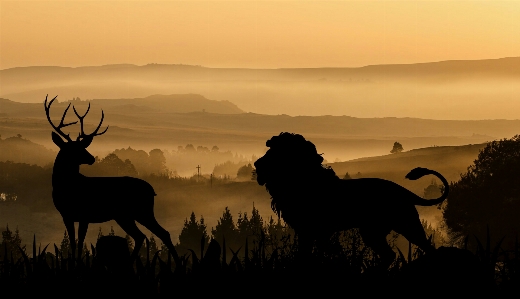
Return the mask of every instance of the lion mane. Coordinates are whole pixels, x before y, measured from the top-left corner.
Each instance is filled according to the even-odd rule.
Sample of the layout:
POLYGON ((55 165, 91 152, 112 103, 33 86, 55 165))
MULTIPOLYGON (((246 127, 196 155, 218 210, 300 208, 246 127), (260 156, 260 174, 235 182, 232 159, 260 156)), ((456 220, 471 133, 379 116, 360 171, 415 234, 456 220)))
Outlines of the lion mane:
POLYGON ((257 179, 261 179, 266 178, 265 185, 271 196, 271 209, 280 216, 285 210, 294 208, 293 206, 302 204, 302 199, 319 197, 319 190, 328 186, 335 181, 339 179, 332 168, 323 166, 322 163, 324 160, 321 154, 318 154, 315 145, 311 142, 306 140, 302 135, 285 132, 283 132, 278 136, 274 136, 266 142, 266 146, 270 148, 267 154, 255 163, 257 179), (290 186, 289 190, 286 186, 290 186))
POLYGON ((317 151, 315 145, 301 135, 282 131, 278 136, 274 136, 266 142, 267 152, 254 163, 257 183, 266 187, 271 197, 271 206, 274 212, 293 228, 299 236, 300 247, 309 247, 313 240, 329 236, 335 232, 358 227, 365 244, 372 248, 389 266, 396 255, 386 242, 386 235, 393 230, 403 235, 410 241, 426 251, 431 251, 433 247, 427 239, 415 205, 430 206, 441 203, 447 196, 450 187, 444 177, 435 171, 419 167, 415 168, 406 175, 407 179, 415 180, 425 175, 432 174, 438 177, 444 184, 444 191, 441 197, 431 200, 423 199, 405 188, 390 181, 376 178, 366 178, 345 180, 337 177, 333 169, 322 164, 324 159, 317 151))

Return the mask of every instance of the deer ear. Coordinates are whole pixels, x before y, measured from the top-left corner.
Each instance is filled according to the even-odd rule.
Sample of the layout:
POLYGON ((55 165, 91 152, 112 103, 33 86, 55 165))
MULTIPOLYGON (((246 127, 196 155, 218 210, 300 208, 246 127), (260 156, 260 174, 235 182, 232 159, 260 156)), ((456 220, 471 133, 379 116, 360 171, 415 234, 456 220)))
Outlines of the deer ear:
POLYGON ((57 133, 53 132, 52 133, 52 139, 55 144, 61 149, 66 143, 57 133))
POLYGON ((86 148, 90 145, 93 140, 93 136, 86 136, 88 137, 84 137, 81 141, 79 141, 82 147, 86 148))

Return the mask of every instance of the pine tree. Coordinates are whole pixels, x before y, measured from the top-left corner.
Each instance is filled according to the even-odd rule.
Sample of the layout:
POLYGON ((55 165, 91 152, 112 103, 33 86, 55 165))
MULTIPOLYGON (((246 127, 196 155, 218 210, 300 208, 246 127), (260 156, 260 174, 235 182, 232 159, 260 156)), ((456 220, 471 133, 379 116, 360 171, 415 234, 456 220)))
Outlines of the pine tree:
POLYGON ((216 226, 214 230, 212 227, 211 233, 213 238, 219 242, 223 242, 222 241, 225 236, 227 242, 231 241, 234 238, 238 235, 238 231, 235 225, 231 214, 227 206, 225 209, 216 226))
POLYGON ((243 213, 239 212, 239 216, 237 220, 237 228, 239 233, 239 237, 241 241, 246 239, 250 234, 249 227, 250 227, 249 222, 249 220, 246 212, 243 213))
POLYGON ((66 229, 64 232, 64 236, 61 243, 60 248, 60 250, 63 256, 63 258, 67 258, 71 250, 69 237, 66 229))
POLYGON ((0 251, 3 256, 7 256, 9 259, 12 254, 15 261, 22 257, 20 250, 20 247, 25 253, 25 246, 21 247, 21 241, 18 228, 16 228, 14 235, 7 225, 5 231, 2 232, 2 242, 0 245, 0 251))
POLYGON ((211 232, 214 239, 222 245, 225 237, 226 246, 225 250, 227 255, 228 263, 232 256, 230 249, 236 250, 243 245, 239 241, 239 232, 234 222, 231 214, 227 206, 226 207, 215 228, 211 232))
POLYGON ((179 254, 184 254, 190 249, 191 249, 198 254, 200 253, 201 239, 204 238, 204 245, 205 249, 209 243, 209 237, 206 230, 206 226, 204 222, 204 218, 201 216, 200 222, 197 221, 193 211, 190 216, 190 220, 185 220, 184 226, 179 237, 179 244, 177 244, 179 254))

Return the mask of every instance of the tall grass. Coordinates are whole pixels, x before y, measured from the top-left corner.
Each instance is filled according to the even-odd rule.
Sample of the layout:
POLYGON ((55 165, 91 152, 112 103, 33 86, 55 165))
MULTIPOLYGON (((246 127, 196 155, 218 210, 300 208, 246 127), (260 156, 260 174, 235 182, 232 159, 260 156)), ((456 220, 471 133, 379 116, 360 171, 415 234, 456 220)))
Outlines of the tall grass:
MULTIPOLYGON (((232 257, 228 258, 225 251, 226 241, 211 240, 207 249, 201 241, 201 248, 193 249, 181 258, 181 264, 175 265, 170 255, 160 251, 150 252, 134 261, 117 265, 99 261, 95 246, 91 245, 91 250, 83 253, 80 259, 73 260, 70 254, 64 255, 57 246, 37 246, 35 237, 29 253, 19 247, 22 257, 15 260, 12 252, 0 249, 0 288, 4 290, 15 290, 17 294, 37 294, 41 293, 95 295, 110 293, 121 295, 180 294, 222 294, 241 291, 257 294, 272 295, 284 293, 291 295, 313 292, 327 293, 369 290, 390 290, 397 287, 406 288, 412 266, 422 267, 420 261, 428 257, 421 250, 410 246, 406 257, 400 250, 393 265, 388 269, 380 269, 377 256, 368 248, 364 246, 357 230, 351 230, 336 234, 325 244, 317 244, 310 255, 298 252, 298 239, 289 235, 276 241, 262 236, 253 242, 246 242, 243 247, 231 249, 232 257), (243 259, 239 257, 240 251, 244 253, 243 259)), ((499 243, 492 247, 488 239, 484 244, 479 242, 472 254, 479 265, 485 269, 482 279, 486 282, 488 291, 505 291, 517 288, 520 281, 520 245, 508 252, 501 250, 499 243)), ((442 288, 442 284, 437 286, 432 283, 432 288, 442 288)), ((144 244, 148 250, 150 244, 144 244)))

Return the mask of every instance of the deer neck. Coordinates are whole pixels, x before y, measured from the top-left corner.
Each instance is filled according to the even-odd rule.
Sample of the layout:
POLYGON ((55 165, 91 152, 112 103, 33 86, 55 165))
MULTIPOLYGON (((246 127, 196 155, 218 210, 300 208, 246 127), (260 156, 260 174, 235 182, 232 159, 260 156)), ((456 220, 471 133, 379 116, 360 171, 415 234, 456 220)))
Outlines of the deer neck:
POLYGON ((80 170, 80 166, 74 163, 72 163, 68 160, 60 153, 58 153, 54 164, 52 178, 52 182, 54 187, 61 184, 70 184, 70 182, 79 179, 77 178, 82 176, 79 171, 80 170))

